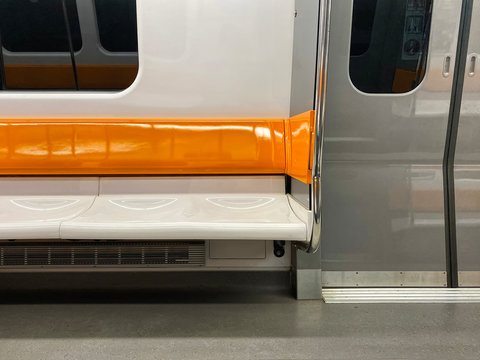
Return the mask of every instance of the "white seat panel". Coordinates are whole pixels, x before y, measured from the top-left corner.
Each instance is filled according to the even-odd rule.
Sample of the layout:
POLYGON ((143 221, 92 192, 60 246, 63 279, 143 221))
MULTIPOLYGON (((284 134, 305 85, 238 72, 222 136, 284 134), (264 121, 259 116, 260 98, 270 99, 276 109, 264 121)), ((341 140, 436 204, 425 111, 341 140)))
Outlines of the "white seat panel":
POLYGON ((60 235, 59 231, 61 222, 75 217, 88 209, 94 202, 95 196, 81 195, 73 195, 69 196, 0 196, 0 240, 15 239, 58 239, 60 235))
POLYGON ((72 239, 166 240, 170 239, 188 240, 192 239, 203 240, 279 240, 306 241, 306 225, 296 217, 289 205, 287 198, 284 194, 231 194, 172 194, 148 195, 100 195, 89 210, 77 217, 62 223, 60 232, 61 238, 72 239))

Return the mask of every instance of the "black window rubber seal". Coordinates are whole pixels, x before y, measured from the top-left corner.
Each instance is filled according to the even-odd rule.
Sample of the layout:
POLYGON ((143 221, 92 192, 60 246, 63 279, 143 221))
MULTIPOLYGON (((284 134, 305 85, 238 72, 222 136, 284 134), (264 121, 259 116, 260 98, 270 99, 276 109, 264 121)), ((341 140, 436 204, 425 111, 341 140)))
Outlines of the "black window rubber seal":
POLYGON ((3 48, 3 44, 1 30, 0 31, 0 76, 1 90, 6 90, 6 78, 4 65, 3 48))

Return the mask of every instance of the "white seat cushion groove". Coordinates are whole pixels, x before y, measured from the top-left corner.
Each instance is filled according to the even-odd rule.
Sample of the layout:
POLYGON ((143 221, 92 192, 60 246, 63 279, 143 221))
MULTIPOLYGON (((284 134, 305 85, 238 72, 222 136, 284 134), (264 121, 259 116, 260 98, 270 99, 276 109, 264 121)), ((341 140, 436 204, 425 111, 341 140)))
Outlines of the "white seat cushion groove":
POLYGON ((15 197, 9 196, 0 196, 0 240, 15 239, 57 239, 61 236, 59 231, 61 222, 75 217, 88 209, 94 201, 95 196, 19 196, 15 197))
POLYGON ((114 239, 165 240, 169 239, 228 240, 281 240, 306 241, 306 225, 298 219, 291 209, 286 196, 282 194, 164 194, 162 195, 99 195, 89 210, 75 218, 62 222, 60 233, 61 237, 67 239, 114 239))
POLYGON ((19 239, 58 239, 60 235, 60 226, 61 222, 75 217, 85 211, 92 205, 98 190, 99 179, 94 177, 86 178, 60 178, 47 177, 37 178, 7 177, 0 180, 0 240, 19 239))
POLYGON ((288 198, 284 193, 284 176, 207 176, 203 177, 70 178, 5 178, 0 181, 0 240, 15 239, 66 239, 91 240, 98 239, 127 240, 277 240, 306 241, 307 231, 304 217, 300 220, 290 206, 288 198))

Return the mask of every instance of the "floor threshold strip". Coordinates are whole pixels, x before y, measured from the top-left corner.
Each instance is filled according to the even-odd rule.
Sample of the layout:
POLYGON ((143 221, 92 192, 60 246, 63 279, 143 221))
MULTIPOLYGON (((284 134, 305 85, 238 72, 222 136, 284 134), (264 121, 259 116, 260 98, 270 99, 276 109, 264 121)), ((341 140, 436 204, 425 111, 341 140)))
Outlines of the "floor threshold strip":
POLYGON ((457 288, 453 289, 437 288, 328 288, 323 290, 323 298, 326 303, 480 303, 480 288, 457 288))

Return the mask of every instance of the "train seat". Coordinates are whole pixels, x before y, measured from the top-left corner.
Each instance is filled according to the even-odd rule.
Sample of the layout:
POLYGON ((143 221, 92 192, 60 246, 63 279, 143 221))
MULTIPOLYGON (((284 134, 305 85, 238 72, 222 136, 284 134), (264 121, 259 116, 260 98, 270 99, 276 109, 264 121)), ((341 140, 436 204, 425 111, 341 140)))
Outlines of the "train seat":
POLYGON ((59 178, 55 179, 38 178, 34 180, 22 178, 5 178, 0 181, 0 240, 27 239, 58 239, 60 235, 60 224, 64 221, 75 217, 85 211, 93 204, 98 187, 98 180, 94 178, 78 179, 71 181, 59 178))
POLYGON ((0 138, 11 139, 0 144, 0 231, 0 239, 58 239, 89 240, 102 239, 133 240, 271 240, 306 241, 308 237, 309 212, 286 194, 284 173, 306 183, 311 183, 311 167, 313 146, 314 112, 310 111, 288 119, 143 120, 134 119, 114 120, 82 119, 6 119, 0 130, 0 138))
POLYGON ((75 239, 94 239, 187 240, 228 240, 292 240, 301 241, 306 239, 306 226, 291 210, 288 199, 283 193, 283 182, 275 177, 238 179, 214 177, 205 179, 203 189, 198 187, 188 178, 161 179, 161 178, 142 180, 115 178, 100 179, 100 193, 91 208, 79 216, 62 223, 60 232, 62 238, 75 239), (263 191, 248 188, 248 184, 239 184, 240 181, 261 187, 263 191), (219 186, 223 191, 214 190, 219 186))
POLYGON ((308 211, 304 209, 285 193, 284 176, 208 176, 186 177, 112 177, 90 178, 43 178, 27 180, 20 178, 8 178, 1 180, 2 195, 0 199, 0 239, 125 240, 271 240, 306 241, 308 211), (34 181, 39 181, 40 186, 32 186, 34 181))

